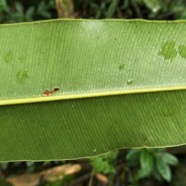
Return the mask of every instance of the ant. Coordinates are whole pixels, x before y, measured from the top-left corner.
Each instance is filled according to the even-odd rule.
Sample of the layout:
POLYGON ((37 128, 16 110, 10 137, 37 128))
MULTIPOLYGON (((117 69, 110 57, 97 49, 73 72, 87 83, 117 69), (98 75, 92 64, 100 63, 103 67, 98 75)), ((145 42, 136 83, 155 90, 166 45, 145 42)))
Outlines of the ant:
POLYGON ((49 96, 53 94, 58 91, 59 91, 59 88, 55 88, 51 90, 45 90, 43 94, 43 96, 49 96))

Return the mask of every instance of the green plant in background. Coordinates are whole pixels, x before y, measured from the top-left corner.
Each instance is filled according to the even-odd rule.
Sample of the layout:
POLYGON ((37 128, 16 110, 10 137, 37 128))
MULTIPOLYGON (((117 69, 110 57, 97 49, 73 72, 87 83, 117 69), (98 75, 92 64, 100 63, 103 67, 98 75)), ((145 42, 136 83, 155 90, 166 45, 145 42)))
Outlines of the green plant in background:
POLYGON ((160 0, 106 0, 102 1, 96 0, 87 1, 81 0, 76 0, 78 1, 74 1, 76 11, 77 10, 81 10, 79 13, 79 17, 92 18, 135 18, 156 19, 185 19, 186 17, 185 8, 186 10, 186 4, 185 0, 178 0, 174 1, 166 0, 168 1, 160 0))
POLYGON ((2 22, 3 18, 4 20, 3 15, 7 7, 7 3, 6 0, 0 0, 0 22, 2 22))
POLYGON ((167 19, 165 18, 169 17, 173 19, 186 19, 186 15, 185 11, 186 7, 186 2, 183 0, 172 1, 154 0, 148 1, 150 0, 143 0, 143 2, 147 8, 151 11, 149 14, 148 18, 153 19, 167 19))
POLYGON ((6 170, 8 166, 9 163, 8 162, 6 163, 0 163, 0 170, 6 170))
POLYGON ((90 159, 91 164, 93 167, 93 174, 99 173, 108 174, 115 173, 114 161, 116 160, 118 154, 118 150, 117 152, 112 152, 99 156, 91 158, 90 159))
POLYGON ((4 22, 9 23, 18 22, 31 21, 41 19, 47 19, 52 18, 52 10, 55 10, 55 3, 53 0, 47 1, 43 0, 36 4, 34 4, 26 8, 22 2, 16 1, 12 4, 9 3, 8 0, 0 0, 0 22, 4 22))
POLYGON ((186 19, 186 4, 185 0, 168 1, 160 0, 102 0, 104 1, 96 0, 87 1, 85 0, 80 0, 74 1, 69 11, 69 6, 56 6, 57 0, 42 0, 38 1, 34 0, 27 2, 22 0, 18 0, 13 3, 9 0, 0 0, 0 23, 7 23, 18 22, 39 20, 52 18, 56 18, 58 13, 59 17, 64 17, 66 11, 70 17, 89 18, 97 18, 95 19, 104 18, 134 18, 157 19, 186 19))
POLYGON ((116 10, 118 4, 118 0, 109 0, 107 1, 103 1, 99 4, 95 1, 91 1, 90 4, 91 8, 96 12, 95 17, 97 19, 102 17, 109 18, 113 17, 114 14, 116 10))
POLYGON ((174 166, 178 165, 178 160, 176 157, 169 153, 164 150, 166 149, 148 149, 144 148, 146 149, 133 150, 129 151, 129 152, 126 157, 126 159, 131 167, 133 167, 137 165, 141 166, 140 167, 135 176, 136 181, 138 181, 143 178, 147 177, 152 176, 158 180, 159 181, 161 181, 163 179, 169 182, 170 182, 172 177, 171 170, 170 166, 174 166))

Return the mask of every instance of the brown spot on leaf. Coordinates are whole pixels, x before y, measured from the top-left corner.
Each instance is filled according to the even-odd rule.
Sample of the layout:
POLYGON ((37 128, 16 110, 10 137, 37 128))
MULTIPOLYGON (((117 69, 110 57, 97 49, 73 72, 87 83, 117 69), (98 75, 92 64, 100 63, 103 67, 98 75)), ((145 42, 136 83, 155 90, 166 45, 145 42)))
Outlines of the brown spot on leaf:
POLYGON ((43 92, 43 96, 50 96, 56 92, 59 91, 59 88, 55 88, 51 90, 46 90, 43 92))

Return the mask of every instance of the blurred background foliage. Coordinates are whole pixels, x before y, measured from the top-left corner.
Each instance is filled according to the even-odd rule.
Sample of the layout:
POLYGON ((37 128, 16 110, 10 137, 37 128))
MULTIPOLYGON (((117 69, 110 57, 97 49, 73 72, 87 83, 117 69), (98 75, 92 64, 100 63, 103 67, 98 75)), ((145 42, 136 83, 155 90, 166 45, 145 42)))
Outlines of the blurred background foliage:
POLYGON ((186 1, 184 0, 128 0, 73 0, 28 0, 30 1, 22 0, 0 0, 0 23, 8 23, 39 20, 50 19, 59 17, 81 18, 101 19, 108 18, 121 18, 123 19, 136 18, 164 20, 186 19, 186 1))
MULTIPOLYGON (((100 186, 104 185, 121 186, 186 186, 186 146, 162 149, 146 149, 120 150, 96 157, 71 161, 26 162, 12 162, 0 164, 0 185, 31 186, 41 185, 50 186, 69 186, 73 185, 82 186, 100 186)), ((59 18, 81 18, 96 19, 115 18, 126 19, 135 18, 161 20, 169 20, 186 19, 186 0, 98 0, 25 0, 0 0, 0 23, 11 23, 42 20, 59 18)))

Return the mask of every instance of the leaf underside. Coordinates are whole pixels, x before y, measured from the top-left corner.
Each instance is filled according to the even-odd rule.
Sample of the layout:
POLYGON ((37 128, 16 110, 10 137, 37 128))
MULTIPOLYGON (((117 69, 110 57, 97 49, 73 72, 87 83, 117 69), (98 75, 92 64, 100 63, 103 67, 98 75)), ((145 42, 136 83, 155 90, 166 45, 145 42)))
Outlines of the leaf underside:
POLYGON ((1 46, 0 57, 0 82, 1 86, 0 97, 0 161, 72 159, 93 156, 120 148, 139 147, 160 147, 180 145, 186 143, 186 137, 185 133, 186 127, 186 72, 186 21, 164 22, 135 20, 131 21, 121 20, 52 20, 48 21, 8 25, 0 25, 0 42, 1 46))

